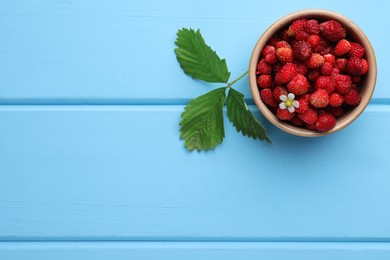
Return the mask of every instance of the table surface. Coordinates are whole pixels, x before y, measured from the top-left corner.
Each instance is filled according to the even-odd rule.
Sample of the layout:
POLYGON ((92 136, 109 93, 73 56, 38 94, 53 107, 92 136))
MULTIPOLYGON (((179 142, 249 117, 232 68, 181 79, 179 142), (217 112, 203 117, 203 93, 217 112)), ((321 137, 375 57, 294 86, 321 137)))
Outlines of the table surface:
MULTIPOLYGON (((0 259, 170 259, 265 259, 269 260, 348 259, 390 259, 390 162, 388 153, 390 145, 390 69, 389 4, 385 1, 323 1, 217 1, 97 0, 20 1, 2 0, 0 7, 0 259), (373 99, 361 117, 343 131, 326 137, 311 139, 292 136, 277 129, 262 118, 254 105, 249 106, 267 127, 274 144, 270 145, 243 137, 225 119, 226 137, 222 145, 210 152, 188 152, 179 137, 180 114, 190 99, 219 86, 192 80, 181 71, 173 51, 176 31, 183 27, 200 28, 206 41, 226 59, 233 79, 247 69, 251 52, 259 36, 277 19, 291 12, 308 8, 324 8, 346 15, 365 31, 375 49, 378 65, 378 81, 373 99)), ((246 78, 235 85, 251 103, 248 83, 246 78)))

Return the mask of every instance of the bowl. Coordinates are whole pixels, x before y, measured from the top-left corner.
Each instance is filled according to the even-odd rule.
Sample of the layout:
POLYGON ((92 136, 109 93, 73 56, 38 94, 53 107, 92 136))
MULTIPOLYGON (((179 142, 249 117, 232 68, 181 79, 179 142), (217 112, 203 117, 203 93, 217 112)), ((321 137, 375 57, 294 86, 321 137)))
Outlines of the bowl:
POLYGON ((377 65, 374 51, 368 39, 362 30, 353 22, 348 18, 340 14, 326 10, 310 9, 312 10, 304 10, 292 13, 278 20, 269 27, 262 35, 257 42, 255 46, 250 60, 248 76, 249 80, 251 93, 255 103, 263 115, 275 126, 288 133, 299 136, 308 137, 315 137, 327 135, 341 130, 353 122, 364 110, 367 106, 373 94, 375 87, 377 75, 377 65), (368 72, 359 84, 358 91, 362 98, 361 103, 356 107, 351 110, 345 112, 341 117, 337 118, 337 122, 334 128, 327 132, 319 132, 295 126, 280 120, 276 117, 261 100, 259 90, 257 84, 256 70, 260 55, 263 48, 271 37, 283 28, 289 25, 295 20, 300 18, 326 20, 333 19, 339 22, 347 31, 347 37, 361 44, 365 49, 365 58, 368 62, 369 66, 368 72))

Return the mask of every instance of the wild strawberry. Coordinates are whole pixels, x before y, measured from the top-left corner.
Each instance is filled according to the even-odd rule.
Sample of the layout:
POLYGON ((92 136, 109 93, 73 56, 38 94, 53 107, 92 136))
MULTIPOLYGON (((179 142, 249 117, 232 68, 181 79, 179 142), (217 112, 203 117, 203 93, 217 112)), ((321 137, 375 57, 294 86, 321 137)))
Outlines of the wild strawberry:
POLYGON ((289 121, 295 116, 295 113, 291 113, 287 110, 289 109, 284 109, 278 108, 277 111, 276 115, 280 120, 289 121))
POLYGON ((336 21, 334 20, 330 20, 320 24, 320 30, 323 37, 329 41, 333 42, 337 42, 346 37, 346 32, 342 25, 336 21))
POLYGON ((322 108, 327 106, 329 102, 329 96, 327 92, 325 90, 321 89, 317 89, 313 94, 311 94, 310 100, 310 104, 315 107, 318 108, 322 108))
POLYGON ((367 60, 363 59, 361 61, 363 65, 362 71, 362 75, 366 74, 368 71, 368 64, 367 60))
POLYGON ((316 130, 316 122, 312 124, 305 124, 305 127, 309 130, 316 130))
POLYGON ((296 34, 295 39, 298 41, 306 40, 304 41, 306 41, 308 37, 309 36, 307 32, 303 31, 298 31, 296 34))
POLYGON ((332 77, 328 76, 322 76, 318 77, 314 85, 314 86, 316 90, 320 89, 324 90, 329 94, 333 92, 335 90, 336 84, 335 80, 332 77))
POLYGON ((340 74, 340 70, 338 68, 334 68, 333 67, 332 72, 330 76, 333 78, 334 78, 338 75, 340 74))
POLYGON ((364 66, 361 58, 351 57, 347 62, 347 70, 348 74, 352 75, 353 76, 358 76, 363 75, 364 70, 363 72, 364 66))
POLYGON ((294 57, 299 61, 303 62, 309 60, 312 54, 312 52, 310 44, 305 41, 298 41, 298 42, 294 44, 293 49, 294 57))
POLYGON ((335 62, 335 56, 331 54, 325 54, 324 56, 323 54, 324 62, 328 62, 332 64, 333 66, 335 62))
POLYGON ((303 126, 305 125, 303 121, 297 116, 294 116, 294 118, 292 118, 291 123, 292 125, 299 126, 303 126))
POLYGON ((341 39, 337 44, 335 48, 335 55, 337 56, 341 56, 346 54, 350 51, 351 47, 351 45, 349 41, 345 39, 341 39))
POLYGON ((269 75, 260 75, 258 78, 257 83, 259 87, 264 88, 269 88, 272 84, 272 77, 269 75))
POLYGON ((260 95, 261 99, 267 106, 276 107, 277 107, 278 104, 273 98, 272 90, 268 88, 266 89, 261 90, 260 95))
POLYGON ((294 37, 297 33, 298 31, 302 31, 304 28, 307 22, 307 20, 305 19, 299 19, 297 20, 296 20, 290 25, 288 30, 287 31, 287 35, 290 37, 294 37))
POLYGON ((289 41, 290 39, 289 35, 287 34, 287 30, 288 29, 284 30, 280 33, 280 38, 285 41, 289 41))
POLYGON ((332 93, 329 97, 329 105, 333 107, 338 107, 342 105, 344 100, 343 99, 342 95, 338 93, 332 93))
POLYGON ((309 20, 305 23, 304 27, 304 31, 308 33, 309 34, 319 34, 320 30, 318 21, 314 19, 310 20, 309 20))
POLYGON ((337 92, 344 95, 345 94, 351 89, 352 82, 351 81, 351 77, 348 75, 340 75, 342 74, 335 76, 336 88, 337 92))
POLYGON ((308 70, 305 64, 299 63, 297 65, 297 69, 298 73, 304 75, 306 74, 308 70))
POLYGON ((276 50, 279 48, 291 48, 290 44, 286 41, 282 40, 282 41, 277 42, 275 46, 276 50))
POLYGON ((262 57, 267 64, 272 64, 276 63, 277 59, 276 58, 276 52, 275 47, 270 45, 267 45, 263 48, 262 53, 262 57))
POLYGON ((339 69, 340 72, 344 72, 346 70, 347 60, 343 58, 339 59, 336 59, 334 66, 334 67, 339 69))
POLYGON ((352 57, 363 58, 365 51, 364 47, 358 43, 356 43, 352 42, 351 44, 351 48, 349 53, 350 57, 352 57))
POLYGON ((291 81, 297 74, 297 65, 292 63, 286 63, 280 70, 280 71, 276 73, 275 78, 276 85, 277 84, 285 84, 291 81))
POLYGON ((357 92, 356 90, 352 89, 350 89, 344 96, 344 102, 348 105, 353 106, 357 106, 359 105, 361 101, 361 97, 357 92))
POLYGON ((284 64, 278 62, 277 64, 276 62, 273 66, 273 68, 274 74, 278 73, 284 65, 284 64))
POLYGON ((310 81, 315 82, 320 75, 320 73, 318 69, 312 69, 314 70, 309 70, 307 74, 307 77, 310 81))
POLYGON ((256 74, 271 74, 272 70, 272 67, 265 62, 263 58, 262 60, 260 60, 257 66, 257 70, 256 74))
POLYGON ((283 63, 292 62, 294 58, 293 56, 293 52, 291 48, 287 47, 281 47, 283 48, 278 48, 276 51, 276 55, 279 61, 283 63))
POLYGON ((300 74, 297 74, 287 85, 287 87, 288 91, 296 95, 302 95, 308 92, 308 91, 310 87, 309 83, 304 75, 300 74))
POLYGON ((307 67, 311 69, 313 69, 321 67, 324 62, 324 60, 323 56, 317 53, 314 53, 311 57, 306 63, 307 67))
POLYGON ((308 109, 309 107, 308 100, 307 100, 303 98, 300 99, 296 101, 300 102, 299 103, 299 107, 295 109, 295 112, 298 113, 305 113, 308 109))
POLYGON ((286 95, 286 97, 288 93, 286 88, 279 86, 277 86, 273 91, 273 96, 274 100, 278 101, 279 103, 280 101, 280 96, 282 95, 286 95))
POLYGON ((312 46, 310 47, 315 48, 319 46, 320 42, 320 36, 313 34, 311 36, 310 34, 307 38, 307 42, 312 46))
POLYGON ((307 124, 314 124, 317 120, 317 111, 311 108, 307 108, 309 109, 304 113, 298 114, 297 115, 301 120, 307 124))
POLYGON ((332 129, 333 129, 336 124, 336 118, 329 114, 327 114, 326 113, 319 116, 318 117, 316 124, 316 130, 320 132, 326 132, 332 129))
POLYGON ((336 118, 337 118, 343 115, 344 111, 342 107, 342 106, 337 107, 333 107, 329 106, 325 108, 326 112, 330 114, 336 118))
POLYGON ((355 76, 351 77, 351 79, 353 84, 357 84, 360 83, 361 79, 361 76, 355 76))
POLYGON ((331 74, 333 70, 333 65, 329 62, 324 62, 324 63, 321 67, 321 73, 324 75, 331 75, 331 74))
POLYGON ((272 37, 268 42, 267 44, 275 47, 277 42, 281 41, 282 40, 278 37, 272 37))

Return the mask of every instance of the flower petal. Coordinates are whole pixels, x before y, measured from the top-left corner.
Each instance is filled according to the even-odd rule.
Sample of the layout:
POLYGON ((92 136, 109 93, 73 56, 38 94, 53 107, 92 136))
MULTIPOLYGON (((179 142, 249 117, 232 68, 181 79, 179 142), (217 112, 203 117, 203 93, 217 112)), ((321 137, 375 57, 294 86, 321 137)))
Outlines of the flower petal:
POLYGON ((293 105, 295 108, 299 108, 300 105, 298 101, 293 101, 293 105))
POLYGON ((283 102, 282 101, 279 105, 279 108, 282 109, 286 109, 286 104, 283 102))
POLYGON ((289 106, 291 107, 288 107, 288 111, 291 113, 295 112, 295 108, 293 106, 289 106))
POLYGON ((280 98, 280 100, 285 101, 287 101, 287 96, 286 95, 282 95, 278 98, 280 98))
POLYGON ((289 93, 288 96, 289 101, 290 100, 294 100, 295 96, 293 93, 289 93))

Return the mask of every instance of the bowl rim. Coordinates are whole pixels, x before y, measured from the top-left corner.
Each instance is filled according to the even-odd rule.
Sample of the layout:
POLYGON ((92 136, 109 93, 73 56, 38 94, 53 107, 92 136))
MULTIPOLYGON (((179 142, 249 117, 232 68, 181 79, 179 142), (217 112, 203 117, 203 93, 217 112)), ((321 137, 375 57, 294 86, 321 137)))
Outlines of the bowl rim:
POLYGON ((259 38, 254 48, 251 56, 249 65, 248 76, 252 98, 262 114, 274 125, 280 129, 288 133, 299 136, 308 137, 318 137, 328 135, 340 131, 350 124, 357 118, 359 117, 368 105, 373 95, 375 89, 377 78, 377 64, 374 50, 368 38, 362 30, 351 20, 347 17, 338 13, 324 9, 305 9, 285 15, 270 25, 259 38), (358 35, 359 43, 365 47, 366 53, 366 58, 370 57, 370 67, 369 71, 371 83, 364 87, 370 88, 370 91, 367 95, 363 96, 360 105, 354 108, 349 113, 354 112, 347 117, 341 122, 337 120, 336 126, 328 132, 318 132, 300 127, 294 126, 280 120, 275 116, 261 100, 257 83, 256 70, 261 51, 271 35, 278 31, 294 20, 305 17, 322 17, 326 19, 333 19, 343 24, 347 31, 353 30, 358 35))

